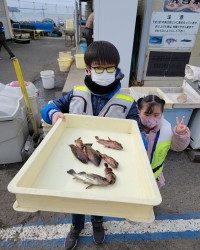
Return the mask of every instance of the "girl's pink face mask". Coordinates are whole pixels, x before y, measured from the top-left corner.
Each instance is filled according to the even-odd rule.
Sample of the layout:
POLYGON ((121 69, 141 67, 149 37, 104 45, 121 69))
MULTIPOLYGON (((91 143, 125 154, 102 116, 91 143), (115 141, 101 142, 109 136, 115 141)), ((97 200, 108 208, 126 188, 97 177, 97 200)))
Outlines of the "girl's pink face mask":
POLYGON ((147 117, 148 116, 144 117, 146 116, 140 116, 141 122, 144 126, 150 129, 152 129, 160 125, 161 122, 161 118, 147 117))

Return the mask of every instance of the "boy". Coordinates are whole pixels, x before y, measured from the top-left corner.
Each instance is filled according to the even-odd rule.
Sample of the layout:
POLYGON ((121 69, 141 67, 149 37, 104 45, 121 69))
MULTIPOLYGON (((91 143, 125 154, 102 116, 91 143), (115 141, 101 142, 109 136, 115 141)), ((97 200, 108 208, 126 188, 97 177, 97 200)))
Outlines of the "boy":
MULTIPOLYGON (((88 48, 84 56, 86 67, 85 86, 75 86, 73 90, 69 92, 63 97, 53 101, 53 102, 42 109, 42 116, 45 122, 52 124, 55 124, 59 118, 64 119, 64 113, 70 113, 86 115, 102 116, 138 120, 138 113, 136 104, 133 98, 122 93, 120 80, 124 77, 118 66, 120 59, 118 51, 114 45, 105 41, 94 41, 88 48)), ((77 244, 78 238, 81 231, 84 227, 85 217, 84 215, 72 214, 72 226, 65 242, 65 249, 68 250, 75 248, 77 244)), ((91 218, 93 229, 93 239, 96 244, 102 244, 105 238, 105 234, 103 226, 103 216, 91 216, 91 218)))

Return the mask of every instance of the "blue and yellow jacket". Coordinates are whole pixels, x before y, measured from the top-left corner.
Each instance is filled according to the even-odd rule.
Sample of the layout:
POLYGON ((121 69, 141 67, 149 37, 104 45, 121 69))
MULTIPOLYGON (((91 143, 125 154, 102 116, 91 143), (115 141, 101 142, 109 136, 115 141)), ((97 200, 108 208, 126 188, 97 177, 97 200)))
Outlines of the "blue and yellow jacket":
MULTIPOLYGON (((71 100, 73 96, 73 90, 69 92, 64 96, 55 100, 51 103, 47 105, 42 109, 41 114, 44 121, 49 124, 52 124, 52 119, 51 121, 52 116, 55 112, 59 111, 63 113, 69 113, 69 108, 71 100)), ((102 109, 113 96, 120 90, 122 84, 118 84, 113 92, 106 95, 96 95, 92 93, 91 94, 91 99, 93 110, 93 115, 97 117, 102 109)), ((126 117, 126 119, 133 119, 137 121, 138 121, 138 112, 137 108, 136 103, 134 101, 126 117)))

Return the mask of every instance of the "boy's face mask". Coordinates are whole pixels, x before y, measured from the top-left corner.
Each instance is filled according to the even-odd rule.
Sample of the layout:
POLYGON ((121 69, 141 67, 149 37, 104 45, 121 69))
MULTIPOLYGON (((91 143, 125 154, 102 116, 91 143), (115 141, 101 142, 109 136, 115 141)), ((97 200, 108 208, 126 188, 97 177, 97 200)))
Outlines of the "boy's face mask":
POLYGON ((108 73, 105 69, 104 72, 99 74, 95 72, 95 71, 92 67, 91 72, 91 77, 92 81, 96 83, 101 86, 107 86, 114 82, 115 81, 115 77, 116 69, 114 72, 110 73, 108 73))

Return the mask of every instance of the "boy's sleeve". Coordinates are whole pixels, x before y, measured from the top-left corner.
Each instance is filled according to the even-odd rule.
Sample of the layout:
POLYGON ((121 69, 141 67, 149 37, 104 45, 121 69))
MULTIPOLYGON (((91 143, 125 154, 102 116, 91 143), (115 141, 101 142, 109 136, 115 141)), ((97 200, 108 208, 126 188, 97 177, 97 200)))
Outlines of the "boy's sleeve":
POLYGON ((72 95, 73 95, 73 91, 69 91, 64 97, 59 98, 55 100, 51 103, 47 105, 41 110, 41 114, 44 121, 49 124, 52 124, 52 117, 55 112, 69 113, 69 107, 72 95))
POLYGON ((133 102, 133 103, 130 110, 129 111, 128 115, 127 115, 126 119, 132 119, 137 121, 138 122, 139 121, 138 110, 136 104, 136 102, 133 102))

